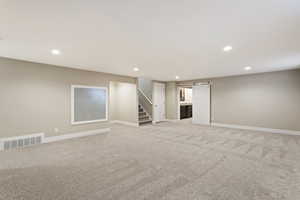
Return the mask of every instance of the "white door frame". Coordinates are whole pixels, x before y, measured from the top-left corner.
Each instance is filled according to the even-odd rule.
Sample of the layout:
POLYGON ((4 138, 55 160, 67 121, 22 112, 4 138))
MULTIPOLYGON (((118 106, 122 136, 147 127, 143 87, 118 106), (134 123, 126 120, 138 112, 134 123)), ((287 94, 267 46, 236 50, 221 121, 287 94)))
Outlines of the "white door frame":
POLYGON ((181 115, 180 110, 180 89, 183 87, 178 87, 176 88, 177 92, 177 97, 176 95, 177 99, 177 120, 180 120, 180 113, 181 115))
POLYGON ((153 83, 153 109, 152 113, 153 117, 153 123, 156 123, 162 121, 166 121, 166 93, 165 91, 166 87, 164 83, 154 82, 153 83), (161 119, 157 119, 156 116, 157 112, 156 108, 157 104, 156 99, 156 95, 157 95, 155 90, 156 90, 155 84, 160 85, 162 85, 164 89, 163 94, 164 98, 162 112, 163 110, 163 112, 162 116, 158 117, 161 119))

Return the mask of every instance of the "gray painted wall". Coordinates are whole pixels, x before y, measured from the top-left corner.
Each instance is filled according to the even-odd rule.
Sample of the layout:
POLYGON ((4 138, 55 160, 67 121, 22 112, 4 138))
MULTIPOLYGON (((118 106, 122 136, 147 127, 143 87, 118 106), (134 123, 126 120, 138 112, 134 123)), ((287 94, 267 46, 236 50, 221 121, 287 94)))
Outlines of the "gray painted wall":
POLYGON ((134 123, 138 124, 138 103, 137 92, 137 88, 136 84, 131 83, 115 82, 110 82, 110 97, 111 101, 110 106, 110 112, 111 120, 117 120, 134 123))
MULTIPOLYGON (((212 121, 218 123, 252 126, 279 129, 295 130, 300 131, 300 69, 292 70, 266 73, 247 75, 220 78, 206 79, 212 81, 211 96, 211 103, 212 121)), ((191 81, 185 81, 179 83, 191 83, 191 81)), ((168 102, 168 104, 173 105, 173 102, 168 102)), ((172 109, 177 109, 176 107, 172 107, 172 109)))
MULTIPOLYGON (((136 78, 114 75, 110 74, 86 71, 41 64, 2 58, 0 58, 0 119, 1 123, 0 130, 0 137, 6 137, 29 134, 43 132, 48 136, 58 135, 62 134, 96 129, 105 127, 107 123, 95 123, 80 125, 71 125, 71 107, 70 103, 71 93, 71 84, 83 85, 109 87, 109 81, 115 81, 126 82, 136 84, 136 78), (55 132, 53 128, 58 128, 60 132, 55 132)), ((131 121, 130 117, 128 120, 131 121)))
POLYGON ((178 118, 178 114, 177 109, 178 104, 177 93, 177 89, 176 82, 167 82, 166 85, 166 118, 169 119, 173 119, 173 120, 178 118))

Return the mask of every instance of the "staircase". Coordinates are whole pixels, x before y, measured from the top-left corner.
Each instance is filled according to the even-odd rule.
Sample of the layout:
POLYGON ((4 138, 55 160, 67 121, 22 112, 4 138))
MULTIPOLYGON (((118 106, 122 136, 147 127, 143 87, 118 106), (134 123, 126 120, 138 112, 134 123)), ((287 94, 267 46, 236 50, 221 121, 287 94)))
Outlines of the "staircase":
POLYGON ((139 123, 140 125, 150 123, 152 123, 152 119, 151 118, 141 105, 139 105, 139 123))

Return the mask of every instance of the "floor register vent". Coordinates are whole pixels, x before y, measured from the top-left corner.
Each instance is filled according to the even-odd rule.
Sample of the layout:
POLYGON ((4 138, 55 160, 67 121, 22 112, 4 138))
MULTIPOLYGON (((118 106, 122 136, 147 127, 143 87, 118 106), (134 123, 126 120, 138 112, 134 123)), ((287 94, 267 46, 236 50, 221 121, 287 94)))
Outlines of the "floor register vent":
POLYGON ((30 135, 16 137, 6 138, 0 138, 0 151, 3 150, 8 150, 12 149, 21 148, 38 144, 42 144, 43 142, 44 136, 45 135, 42 133, 30 135))

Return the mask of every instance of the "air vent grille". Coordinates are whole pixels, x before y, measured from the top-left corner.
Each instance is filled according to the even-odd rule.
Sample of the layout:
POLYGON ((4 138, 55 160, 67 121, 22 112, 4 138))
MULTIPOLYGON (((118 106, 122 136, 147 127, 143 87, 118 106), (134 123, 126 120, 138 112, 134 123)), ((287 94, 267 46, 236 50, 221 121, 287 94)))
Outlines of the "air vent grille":
POLYGON ((39 133, 41 134, 37 134, 31 135, 23 136, 8 138, 0 139, 0 150, 8 150, 18 148, 22 148, 28 146, 30 146, 43 143, 44 135, 43 133, 39 133))

